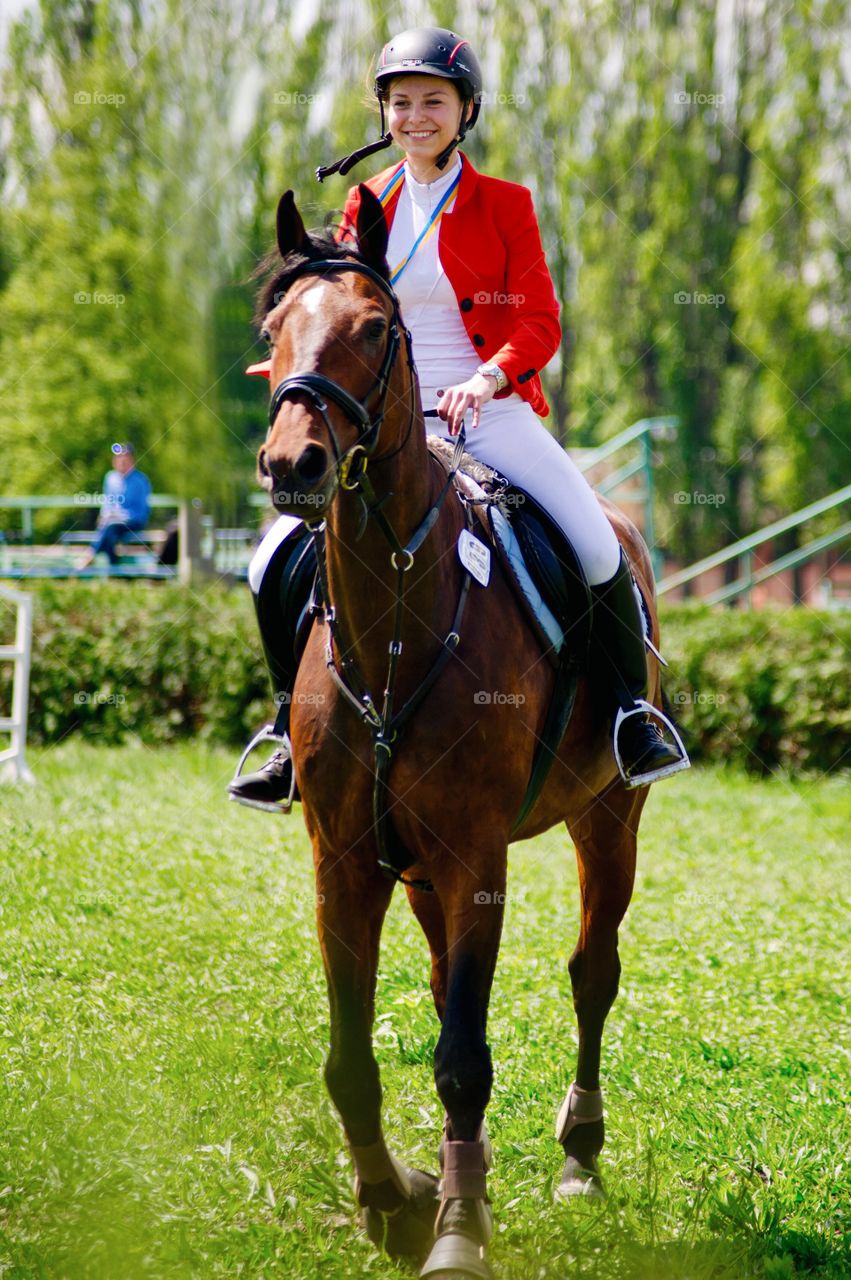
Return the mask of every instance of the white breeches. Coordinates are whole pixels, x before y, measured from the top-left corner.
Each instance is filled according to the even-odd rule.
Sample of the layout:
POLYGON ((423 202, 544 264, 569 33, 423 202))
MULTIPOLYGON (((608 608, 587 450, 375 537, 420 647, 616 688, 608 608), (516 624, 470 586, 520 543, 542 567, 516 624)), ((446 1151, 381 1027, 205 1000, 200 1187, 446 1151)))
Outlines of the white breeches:
MULTIPOLYGON (((524 401, 488 419, 486 404, 479 428, 467 430, 466 450, 479 461, 494 468, 510 482, 522 488, 535 498, 562 529, 575 549, 590 585, 597 586, 611 579, 617 570, 620 556, 619 543, 590 486, 574 463, 524 401)), ((279 518, 263 538, 249 565, 248 578, 251 589, 256 595, 272 554, 285 538, 302 522, 300 517, 285 515, 279 518)), ((454 444, 445 423, 439 419, 429 419, 427 429, 454 444)))
MULTIPOLYGON (((510 402, 506 400, 485 404, 478 428, 466 427, 466 450, 479 461, 494 468, 509 481, 529 493, 561 528, 575 549, 589 584, 596 586, 611 579, 619 568, 620 550, 618 540, 592 489, 575 464, 525 402, 510 402), (501 412, 488 418, 488 411, 492 404, 498 406, 501 412)), ((456 438, 449 436, 446 423, 440 419, 429 419, 427 429, 453 444, 456 438)), ((472 415, 468 413, 466 418, 468 425, 472 415)))

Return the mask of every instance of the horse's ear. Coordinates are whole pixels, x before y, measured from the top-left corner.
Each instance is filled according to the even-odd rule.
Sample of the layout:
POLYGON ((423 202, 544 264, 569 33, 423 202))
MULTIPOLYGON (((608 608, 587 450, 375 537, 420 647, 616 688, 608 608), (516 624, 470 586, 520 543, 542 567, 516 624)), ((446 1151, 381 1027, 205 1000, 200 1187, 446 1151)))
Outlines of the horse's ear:
POLYGON ((278 205, 276 221, 277 241, 280 254, 284 258, 293 251, 302 252, 308 238, 302 219, 296 207, 293 190, 287 190, 281 197, 278 205))
POLYGON ((388 240, 388 230, 382 206, 379 200, 365 184, 361 183, 358 188, 360 197, 356 226, 358 250, 369 265, 384 276, 388 275, 386 256, 388 240))

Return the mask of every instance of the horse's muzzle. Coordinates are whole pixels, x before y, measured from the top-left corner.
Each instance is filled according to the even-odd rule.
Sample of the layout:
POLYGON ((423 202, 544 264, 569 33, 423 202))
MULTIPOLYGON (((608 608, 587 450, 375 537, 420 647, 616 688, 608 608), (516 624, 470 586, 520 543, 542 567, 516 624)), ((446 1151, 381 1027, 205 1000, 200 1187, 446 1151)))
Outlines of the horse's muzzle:
POLYGON ((328 452, 321 444, 309 443, 295 460, 277 458, 265 444, 258 453, 258 473, 261 485, 270 493, 275 508, 283 513, 299 515, 308 520, 324 513, 337 490, 335 468, 328 452))

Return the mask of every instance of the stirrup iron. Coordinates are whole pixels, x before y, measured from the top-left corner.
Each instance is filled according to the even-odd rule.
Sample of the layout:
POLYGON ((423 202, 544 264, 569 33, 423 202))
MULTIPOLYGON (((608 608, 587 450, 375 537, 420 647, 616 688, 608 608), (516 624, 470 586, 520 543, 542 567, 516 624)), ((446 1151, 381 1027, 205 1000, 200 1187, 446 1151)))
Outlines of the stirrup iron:
MULTIPOLYGON (((286 749, 292 762, 291 742, 288 733, 281 734, 276 732, 274 723, 269 723, 262 728, 251 740, 243 751, 231 782, 237 781, 242 773, 245 762, 254 749, 264 741, 273 741, 282 744, 286 749)), ((235 802, 267 812, 279 812, 289 814, 292 810, 296 784, 294 766, 291 770, 291 777, 288 797, 283 800, 275 802, 257 801, 245 799, 230 794, 229 798, 235 802)))
POLYGON ((628 710, 619 707, 614 723, 613 738, 614 755, 621 778, 628 790, 644 786, 689 768, 691 763, 681 737, 671 720, 667 715, 644 699, 636 699, 633 707, 628 710), (661 722, 670 734, 681 757, 679 760, 649 772, 627 776, 619 748, 619 734, 621 726, 627 718, 648 713, 653 719, 661 722))

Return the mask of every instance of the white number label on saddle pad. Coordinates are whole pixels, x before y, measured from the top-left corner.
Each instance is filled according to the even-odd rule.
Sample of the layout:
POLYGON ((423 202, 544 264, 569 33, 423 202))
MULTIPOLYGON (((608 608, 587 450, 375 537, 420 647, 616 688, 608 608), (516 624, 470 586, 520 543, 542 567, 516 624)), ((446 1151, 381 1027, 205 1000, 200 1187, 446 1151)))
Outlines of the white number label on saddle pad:
POLYGON ((489 548, 466 529, 460 532, 458 543, 458 549, 459 557, 462 563, 481 586, 487 586, 489 582, 491 559, 491 553, 489 548))

